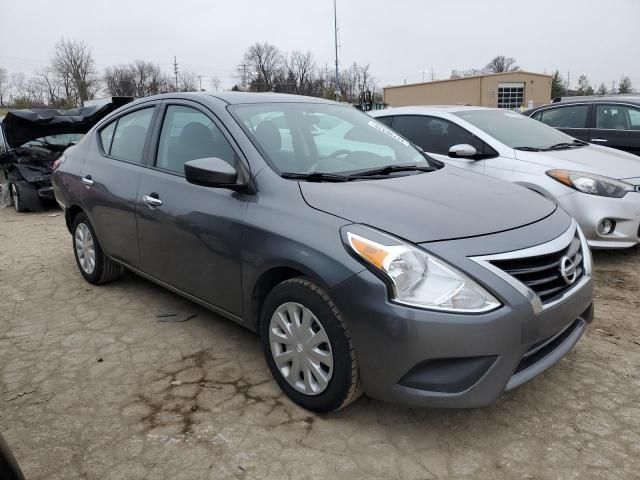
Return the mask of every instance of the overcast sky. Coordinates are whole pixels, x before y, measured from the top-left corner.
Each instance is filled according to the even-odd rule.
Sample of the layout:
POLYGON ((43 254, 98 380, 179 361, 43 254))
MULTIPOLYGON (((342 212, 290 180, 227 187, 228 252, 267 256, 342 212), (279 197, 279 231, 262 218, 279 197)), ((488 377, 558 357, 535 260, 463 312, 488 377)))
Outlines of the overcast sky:
MULTIPOLYGON (((605 81, 608 87, 623 74, 630 76, 635 88, 640 89, 640 0, 538 0, 526 2, 499 0, 338 0, 339 56, 341 67, 354 62, 369 64, 379 86, 420 81, 424 69, 428 79, 432 67, 438 79, 448 78, 452 69, 482 68, 496 54, 512 55, 523 69, 536 72, 550 72, 558 67, 565 77, 569 70, 573 86, 581 73, 587 73, 594 87, 605 81)), ((139 59, 155 61, 167 72, 172 71, 173 55, 177 56, 179 67, 206 76, 206 87, 211 76, 219 76, 223 88, 230 88, 246 47, 256 41, 269 41, 284 51, 312 49, 318 65, 333 67, 333 0, 171 0, 0 0, 0 64, 11 72, 22 71, 28 74, 49 61, 56 40, 62 37, 84 40, 92 49, 98 68, 139 59)))

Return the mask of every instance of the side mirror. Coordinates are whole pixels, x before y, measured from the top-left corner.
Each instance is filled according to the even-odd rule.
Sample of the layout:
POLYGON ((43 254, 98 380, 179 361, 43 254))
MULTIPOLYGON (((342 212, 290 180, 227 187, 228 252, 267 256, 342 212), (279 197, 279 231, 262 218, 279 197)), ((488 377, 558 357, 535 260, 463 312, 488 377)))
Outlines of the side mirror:
POLYGON ((214 187, 218 187, 237 188, 238 173, 236 169, 228 163, 221 159, 216 157, 202 158, 188 161, 184 165, 184 171, 186 180, 190 183, 203 186, 214 187))
POLYGON ((477 150, 472 146, 468 144, 458 144, 451 147, 448 152, 448 156, 452 158, 471 158, 477 156, 477 150))

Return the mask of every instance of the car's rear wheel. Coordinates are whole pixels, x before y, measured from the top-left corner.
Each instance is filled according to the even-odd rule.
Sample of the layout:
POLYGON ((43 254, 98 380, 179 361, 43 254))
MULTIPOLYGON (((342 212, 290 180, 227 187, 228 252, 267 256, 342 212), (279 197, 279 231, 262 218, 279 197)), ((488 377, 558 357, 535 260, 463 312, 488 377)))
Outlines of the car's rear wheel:
POLYGON ((11 200, 13 204, 15 211, 21 213, 28 211, 23 207, 20 190, 18 186, 14 183, 11 183, 10 190, 11 200))
POLYGON ((357 364, 348 330, 340 313, 324 290, 305 278, 293 278, 280 283, 267 296, 261 313, 260 335, 264 353, 271 372, 281 388, 294 402, 311 411, 327 412, 343 408, 358 398, 362 392, 357 364))
POLYGON ((105 255, 99 243, 94 230, 90 222, 84 213, 80 213, 74 218, 72 233, 74 253, 77 265, 81 273, 86 280, 93 284, 102 284, 115 280, 121 275, 123 271, 122 267, 115 263, 105 255))

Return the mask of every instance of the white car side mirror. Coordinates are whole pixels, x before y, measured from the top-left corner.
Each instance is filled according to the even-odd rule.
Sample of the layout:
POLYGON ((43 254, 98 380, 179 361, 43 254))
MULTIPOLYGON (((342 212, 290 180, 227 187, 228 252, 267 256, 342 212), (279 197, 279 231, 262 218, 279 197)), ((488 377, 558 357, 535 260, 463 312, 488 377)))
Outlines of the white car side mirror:
POLYGON ((449 157, 454 158, 466 158, 473 157, 477 155, 477 150, 472 146, 468 144, 457 144, 450 147, 448 154, 449 157))

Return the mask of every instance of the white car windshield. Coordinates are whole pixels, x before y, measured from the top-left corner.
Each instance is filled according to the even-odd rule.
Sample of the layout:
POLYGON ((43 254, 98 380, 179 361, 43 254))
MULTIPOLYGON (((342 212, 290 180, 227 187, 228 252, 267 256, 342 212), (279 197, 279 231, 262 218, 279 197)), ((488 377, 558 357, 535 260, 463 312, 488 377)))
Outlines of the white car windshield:
POLYGON ((232 113, 271 166, 280 173, 308 174, 313 172, 332 174, 344 174, 397 165, 419 165, 430 166, 428 160, 409 142, 383 124, 349 106, 315 103, 265 103, 261 104, 243 104, 230 107, 232 113))
POLYGON ((540 122, 513 111, 487 110, 468 110, 454 113, 459 117, 482 130, 502 143, 512 148, 519 149, 544 150, 558 148, 570 148, 582 146, 583 143, 559 131, 540 122))

